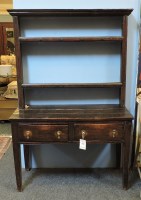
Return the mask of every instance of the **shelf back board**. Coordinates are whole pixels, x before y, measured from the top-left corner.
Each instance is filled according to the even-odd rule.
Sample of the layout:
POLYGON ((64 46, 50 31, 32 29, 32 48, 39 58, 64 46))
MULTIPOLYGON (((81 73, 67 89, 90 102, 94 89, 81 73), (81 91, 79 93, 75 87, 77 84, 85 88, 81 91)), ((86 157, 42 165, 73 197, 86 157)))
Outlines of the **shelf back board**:
MULTIPOLYGON (((126 77, 126 62, 127 40, 127 18, 131 13, 134 9, 12 9, 7 11, 12 15, 14 20, 15 36, 16 43, 17 65, 18 82, 19 104, 20 109, 25 107, 25 91, 30 89, 35 91, 35 88, 41 89, 52 88, 80 88, 91 88, 95 89, 100 88, 100 89, 105 88, 109 89, 111 88, 115 88, 119 90, 119 105, 124 108, 125 104, 125 99, 126 77), (105 79, 101 78, 102 82, 97 80, 94 83, 91 77, 90 82, 86 79, 83 83, 80 78, 78 82, 74 79, 74 83, 70 81, 65 81, 59 82, 57 79, 56 82, 46 82, 39 81, 39 84, 36 80, 29 82, 31 81, 26 80, 25 75, 28 71, 28 66, 25 67, 23 60, 26 60, 26 64, 31 61, 32 55, 31 56, 25 53, 24 49, 29 50, 31 46, 35 47, 36 51, 36 44, 41 50, 43 46, 53 46, 53 43, 60 46, 62 45, 65 50, 65 45, 76 43, 76 50, 78 46, 84 46, 90 43, 95 46, 99 42, 104 42, 105 46, 110 43, 114 43, 120 48, 116 48, 119 52, 116 53, 116 59, 111 62, 118 66, 119 71, 111 72, 111 74, 117 78, 114 80, 109 80, 109 84, 105 79), (48 31, 48 26, 43 34, 39 35, 38 32, 38 26, 36 35, 35 32, 36 27, 31 28, 30 32, 30 23, 34 20, 41 21, 45 19, 46 17, 49 21, 50 25, 49 26, 52 27, 50 34, 46 35, 48 31), (52 32, 56 29, 51 25, 52 18, 53 20, 57 19, 59 20, 63 30, 67 27, 68 30, 63 33, 67 33, 69 35, 61 35, 62 31, 57 35, 58 31, 56 32, 52 32), (98 20, 99 27, 96 25, 99 30, 101 25, 102 25, 105 32, 101 35, 97 34, 99 32, 94 33, 95 26, 91 25, 93 19, 98 20), (107 25, 108 18, 110 20, 109 24, 111 24, 107 33, 102 23, 104 17, 107 25), (83 27, 82 26, 83 22, 79 24, 79 20, 82 21, 83 18, 86 23, 83 31, 80 31, 83 27), (70 35, 69 34, 69 24, 75 24, 70 35), (62 23, 65 23, 60 21, 67 21, 68 20, 73 22, 75 21, 77 23, 68 23, 67 26, 62 23), (87 35, 87 28, 90 29, 91 33, 87 35), (89 19, 91 19, 91 24, 87 26, 89 19), (84 33, 79 36, 79 31, 84 33), (29 24, 25 24, 27 20, 29 20, 29 24), (81 29, 77 32, 77 26, 81 29), (114 33, 111 27, 116 30, 114 33), (26 69, 26 73, 23 70, 24 67, 26 69), (72 35, 75 30, 76 34, 72 35), (118 62, 114 62, 117 58, 118 62), (34 30, 34 35, 31 34, 34 30), (116 77, 114 73, 117 75, 116 77)), ((73 61, 73 58, 71 63, 80 67, 78 63, 78 54, 73 61)), ((49 61, 52 65, 54 62, 51 58, 52 54, 49 58, 49 61)), ((101 55, 100 60, 99 69, 101 65, 103 66, 100 62, 104 62, 101 55)), ((86 62, 85 56, 81 55, 82 61, 86 62)), ((95 59, 93 58, 93 66, 96 66, 95 59)), ((46 62, 47 56, 44 60, 45 64, 46 62)), ((90 70, 89 75, 93 74, 90 70)), ((34 62, 36 66, 36 70, 38 65, 34 62)), ((40 55, 36 55, 39 59, 40 55)), ((65 52, 69 51, 66 48, 65 52)), ((47 24, 43 22, 43 25, 47 24)), ((70 56, 68 53, 68 59, 70 56)), ((109 64, 111 70, 111 64, 109 64)), ((32 68, 34 66, 29 66, 32 68)), ((88 48, 90 52, 90 48, 88 48)), ((105 56, 106 54, 102 54, 105 56)), ((107 62, 105 59, 105 63, 107 62)), ((62 64, 62 62, 58 61, 62 64)), ((117 66, 115 69, 117 70, 117 66)))

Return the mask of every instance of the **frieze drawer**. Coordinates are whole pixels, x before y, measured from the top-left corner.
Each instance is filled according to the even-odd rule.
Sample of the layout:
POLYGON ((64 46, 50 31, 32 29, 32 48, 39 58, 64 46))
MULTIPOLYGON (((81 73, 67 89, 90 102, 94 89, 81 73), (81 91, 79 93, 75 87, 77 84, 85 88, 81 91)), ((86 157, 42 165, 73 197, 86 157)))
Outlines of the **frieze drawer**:
POLYGON ((19 136, 21 141, 45 141, 50 142, 55 141, 68 141, 68 126, 66 125, 48 125, 40 124, 42 125, 28 124, 23 124, 19 126, 19 136))
POLYGON ((111 141, 114 140, 121 140, 123 138, 124 130, 124 124, 108 123, 98 123, 100 124, 96 123, 98 124, 75 124, 74 127, 74 140, 76 141, 82 138, 88 140, 107 140, 111 141))

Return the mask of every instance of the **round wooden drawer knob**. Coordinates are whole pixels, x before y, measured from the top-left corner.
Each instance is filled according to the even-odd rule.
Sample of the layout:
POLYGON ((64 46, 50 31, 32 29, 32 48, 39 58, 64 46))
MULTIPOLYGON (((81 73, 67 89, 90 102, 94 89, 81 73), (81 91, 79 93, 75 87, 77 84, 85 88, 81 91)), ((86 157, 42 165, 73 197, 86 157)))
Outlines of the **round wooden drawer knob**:
POLYGON ((29 130, 28 130, 24 132, 24 136, 27 140, 31 138, 32 136, 32 132, 29 130))

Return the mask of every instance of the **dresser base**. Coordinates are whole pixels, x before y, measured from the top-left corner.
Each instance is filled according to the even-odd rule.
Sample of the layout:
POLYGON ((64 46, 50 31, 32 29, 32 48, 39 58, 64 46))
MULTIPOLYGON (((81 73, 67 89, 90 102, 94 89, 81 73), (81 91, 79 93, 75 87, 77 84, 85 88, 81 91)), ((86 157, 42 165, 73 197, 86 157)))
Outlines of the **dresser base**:
MULTIPOLYGON (((68 143, 78 143, 81 138, 85 139, 89 143, 95 144, 108 143, 112 143, 117 145, 117 154, 121 153, 122 156, 121 161, 122 159, 123 181, 123 188, 128 189, 129 164, 130 156, 131 133, 132 121, 132 117, 126 108, 113 107, 91 106, 67 107, 49 107, 45 109, 38 109, 38 112, 36 109, 16 110, 11 117, 12 132, 13 144, 13 149, 15 165, 16 178, 18 191, 22 191, 21 152, 20 145, 23 143, 24 147, 25 168, 28 172, 31 168, 30 157, 30 148, 32 148, 32 145, 39 145, 50 143, 57 143, 61 144, 68 143), (119 144, 121 144, 121 152, 119 149, 119 144)), ((120 162, 117 162, 117 166, 120 167, 120 162)))

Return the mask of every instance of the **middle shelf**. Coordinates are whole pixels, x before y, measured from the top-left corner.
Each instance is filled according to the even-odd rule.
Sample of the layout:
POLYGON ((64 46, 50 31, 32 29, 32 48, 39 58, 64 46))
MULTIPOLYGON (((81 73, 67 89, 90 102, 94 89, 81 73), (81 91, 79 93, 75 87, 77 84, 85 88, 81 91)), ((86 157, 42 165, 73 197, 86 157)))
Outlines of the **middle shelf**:
POLYGON ((115 83, 55 83, 41 84, 43 83, 39 84, 41 83, 34 84, 36 83, 30 84, 22 84, 22 87, 25 88, 40 88, 55 87, 75 87, 73 88, 77 87, 82 88, 80 87, 84 88, 82 87, 86 88, 89 87, 87 88, 91 87, 96 88, 103 87, 101 88, 117 87, 122 87, 123 84, 121 82, 117 83, 119 82, 115 83))
POLYGON ((19 37, 19 41, 22 42, 87 42, 102 41, 121 41, 125 38, 121 36, 110 36, 108 37, 19 37))
POLYGON ((53 83, 39 84, 41 83, 37 84, 22 84, 22 87, 25 88, 47 88, 60 87, 64 88, 62 87, 75 88, 90 88, 94 87, 95 88, 100 88, 98 87, 102 88, 117 87, 122 87, 123 84, 120 82, 115 82, 113 83, 53 83))

